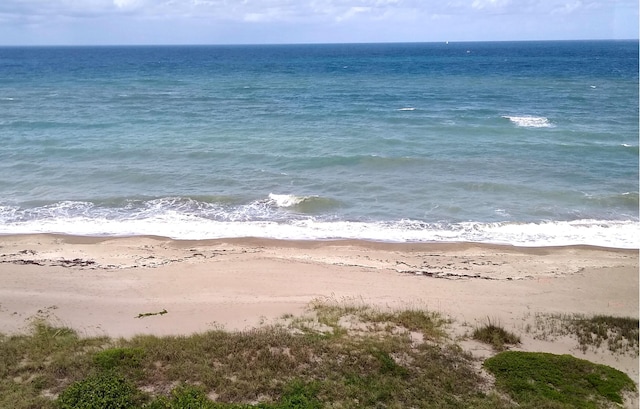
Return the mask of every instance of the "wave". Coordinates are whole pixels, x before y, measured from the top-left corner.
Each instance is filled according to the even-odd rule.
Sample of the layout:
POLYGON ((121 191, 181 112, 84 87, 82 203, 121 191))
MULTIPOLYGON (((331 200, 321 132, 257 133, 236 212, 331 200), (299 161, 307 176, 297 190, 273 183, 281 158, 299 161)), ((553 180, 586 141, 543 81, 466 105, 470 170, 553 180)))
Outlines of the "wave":
POLYGON ((417 109, 413 107, 402 107, 404 108, 400 108, 397 110, 402 111, 413 111, 417 109))
POLYGON ((292 207, 300 204, 306 200, 310 200, 319 196, 299 196, 284 194, 279 194, 281 195, 270 193, 268 198, 278 207, 292 207))
POLYGON ((225 221, 240 222, 263 220, 283 221, 303 217, 307 214, 319 213, 340 206, 339 202, 330 198, 324 198, 316 195, 302 196, 272 193, 266 198, 247 201, 243 201, 237 197, 211 196, 144 198, 114 198, 91 201, 63 201, 50 203, 42 202, 32 202, 23 207, 11 205, 0 205, 0 225, 35 220, 47 221, 81 217, 92 219, 119 220, 141 220, 170 215, 191 215, 215 221, 227 222, 225 221))
POLYGON ((526 116, 502 116, 502 118, 509 119, 513 123, 519 127, 545 128, 551 127, 555 126, 546 117, 526 116))
POLYGON ((269 193, 269 201, 278 208, 282 208, 304 214, 320 214, 340 206, 339 201, 329 198, 322 197, 315 195, 308 196, 280 195, 269 193))
POLYGON ((632 209, 637 211, 638 207, 640 204, 640 196, 638 192, 623 192, 625 193, 606 195, 585 195, 585 197, 588 201, 597 203, 600 207, 619 208, 617 209, 623 208, 632 209))
POLYGON ((323 200, 315 196, 303 197, 284 195, 272 195, 267 199, 254 201, 247 204, 209 203, 179 198, 164 198, 132 203, 129 207, 110 208, 89 202, 61 202, 28 209, 12 206, 0 206, 0 234, 52 233, 91 236, 120 236, 153 235, 192 240, 243 237, 254 237, 301 240, 356 239, 387 242, 470 242, 533 246, 590 245, 617 248, 640 248, 640 223, 636 220, 592 220, 521 222, 495 222, 429 223, 415 220, 375 221, 350 221, 290 211, 308 201, 312 203, 323 200), (278 207, 276 199, 289 207, 278 207))

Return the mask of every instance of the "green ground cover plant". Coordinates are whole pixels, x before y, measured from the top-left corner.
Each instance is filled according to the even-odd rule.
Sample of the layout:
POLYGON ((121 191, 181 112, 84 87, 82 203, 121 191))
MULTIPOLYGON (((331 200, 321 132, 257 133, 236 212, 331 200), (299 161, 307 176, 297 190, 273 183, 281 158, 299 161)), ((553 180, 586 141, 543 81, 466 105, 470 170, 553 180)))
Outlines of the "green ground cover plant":
POLYGON ((612 402, 622 404, 622 392, 627 391, 634 391, 636 386, 627 375, 613 368, 566 355, 512 351, 506 351, 486 360, 484 366, 495 375, 497 388, 507 393, 519 404, 541 407, 549 407, 553 404, 559 408, 594 408, 603 407, 612 402))
MULTIPOLYGON (((42 321, 35 321, 30 335, 0 335, 0 407, 5 408, 182 408, 213 408, 312 409, 328 407, 359 408, 487 408, 544 407, 506 397, 504 386, 499 382, 500 392, 495 392, 490 379, 479 371, 479 363, 447 336, 448 320, 435 313, 418 309, 382 311, 362 305, 340 305, 336 303, 313 303, 305 316, 287 316, 277 323, 242 332, 229 332, 221 329, 187 336, 137 336, 130 339, 82 338, 70 329, 53 327, 42 321)), ((615 393, 602 395, 606 401, 617 402, 620 386, 609 386, 604 379, 602 387, 615 393)), ((557 405, 557 401, 542 394, 534 404, 557 405)))
POLYGON ((63 409, 74 409, 78 408, 87 409, 102 409, 106 408, 117 409, 126 409, 136 407, 142 405, 142 393, 136 388, 134 384, 125 378, 114 373, 108 372, 101 372, 74 383, 65 388, 56 400, 56 407, 63 409))

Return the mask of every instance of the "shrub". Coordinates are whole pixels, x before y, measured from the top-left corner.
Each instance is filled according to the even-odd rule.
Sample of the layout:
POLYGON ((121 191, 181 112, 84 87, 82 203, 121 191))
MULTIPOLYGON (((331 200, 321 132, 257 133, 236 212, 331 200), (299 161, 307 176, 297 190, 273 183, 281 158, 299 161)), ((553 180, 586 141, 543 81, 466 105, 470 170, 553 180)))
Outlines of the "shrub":
POLYGON ((105 370, 111 370, 120 367, 137 367, 139 366, 144 355, 144 351, 139 348, 113 348, 98 352, 94 356, 94 363, 102 369, 105 370))
POLYGON ((74 383, 69 386, 61 393, 56 402, 58 408, 63 409, 125 409, 134 408, 141 401, 141 394, 131 383, 122 377, 111 372, 103 372, 74 383))

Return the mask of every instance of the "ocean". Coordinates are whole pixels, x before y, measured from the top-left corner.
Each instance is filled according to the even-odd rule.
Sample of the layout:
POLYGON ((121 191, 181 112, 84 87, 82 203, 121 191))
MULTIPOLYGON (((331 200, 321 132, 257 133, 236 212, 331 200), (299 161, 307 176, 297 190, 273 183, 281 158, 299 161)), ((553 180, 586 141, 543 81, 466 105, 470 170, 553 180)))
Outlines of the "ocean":
POLYGON ((580 244, 640 249, 639 194, 639 89, 638 40, 626 41, 499 42, 382 44, 100 47, 0 47, 0 234, 55 233, 94 236, 158 235, 179 239, 254 237, 286 239, 359 239, 392 242, 476 242, 536 246, 580 244))

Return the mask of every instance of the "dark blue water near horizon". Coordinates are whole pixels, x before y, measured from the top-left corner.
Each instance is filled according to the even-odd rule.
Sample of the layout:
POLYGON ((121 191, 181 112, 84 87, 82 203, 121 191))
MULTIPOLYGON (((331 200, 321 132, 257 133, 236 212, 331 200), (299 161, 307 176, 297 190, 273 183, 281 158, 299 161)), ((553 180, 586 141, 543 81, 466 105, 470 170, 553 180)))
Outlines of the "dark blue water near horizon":
POLYGON ((638 248, 638 41, 611 41, 195 46, 0 47, 0 233, 53 232, 92 235, 155 234, 178 238, 203 238, 251 236, 303 239, 355 238, 392 241, 474 241, 528 245, 588 244, 638 248))

